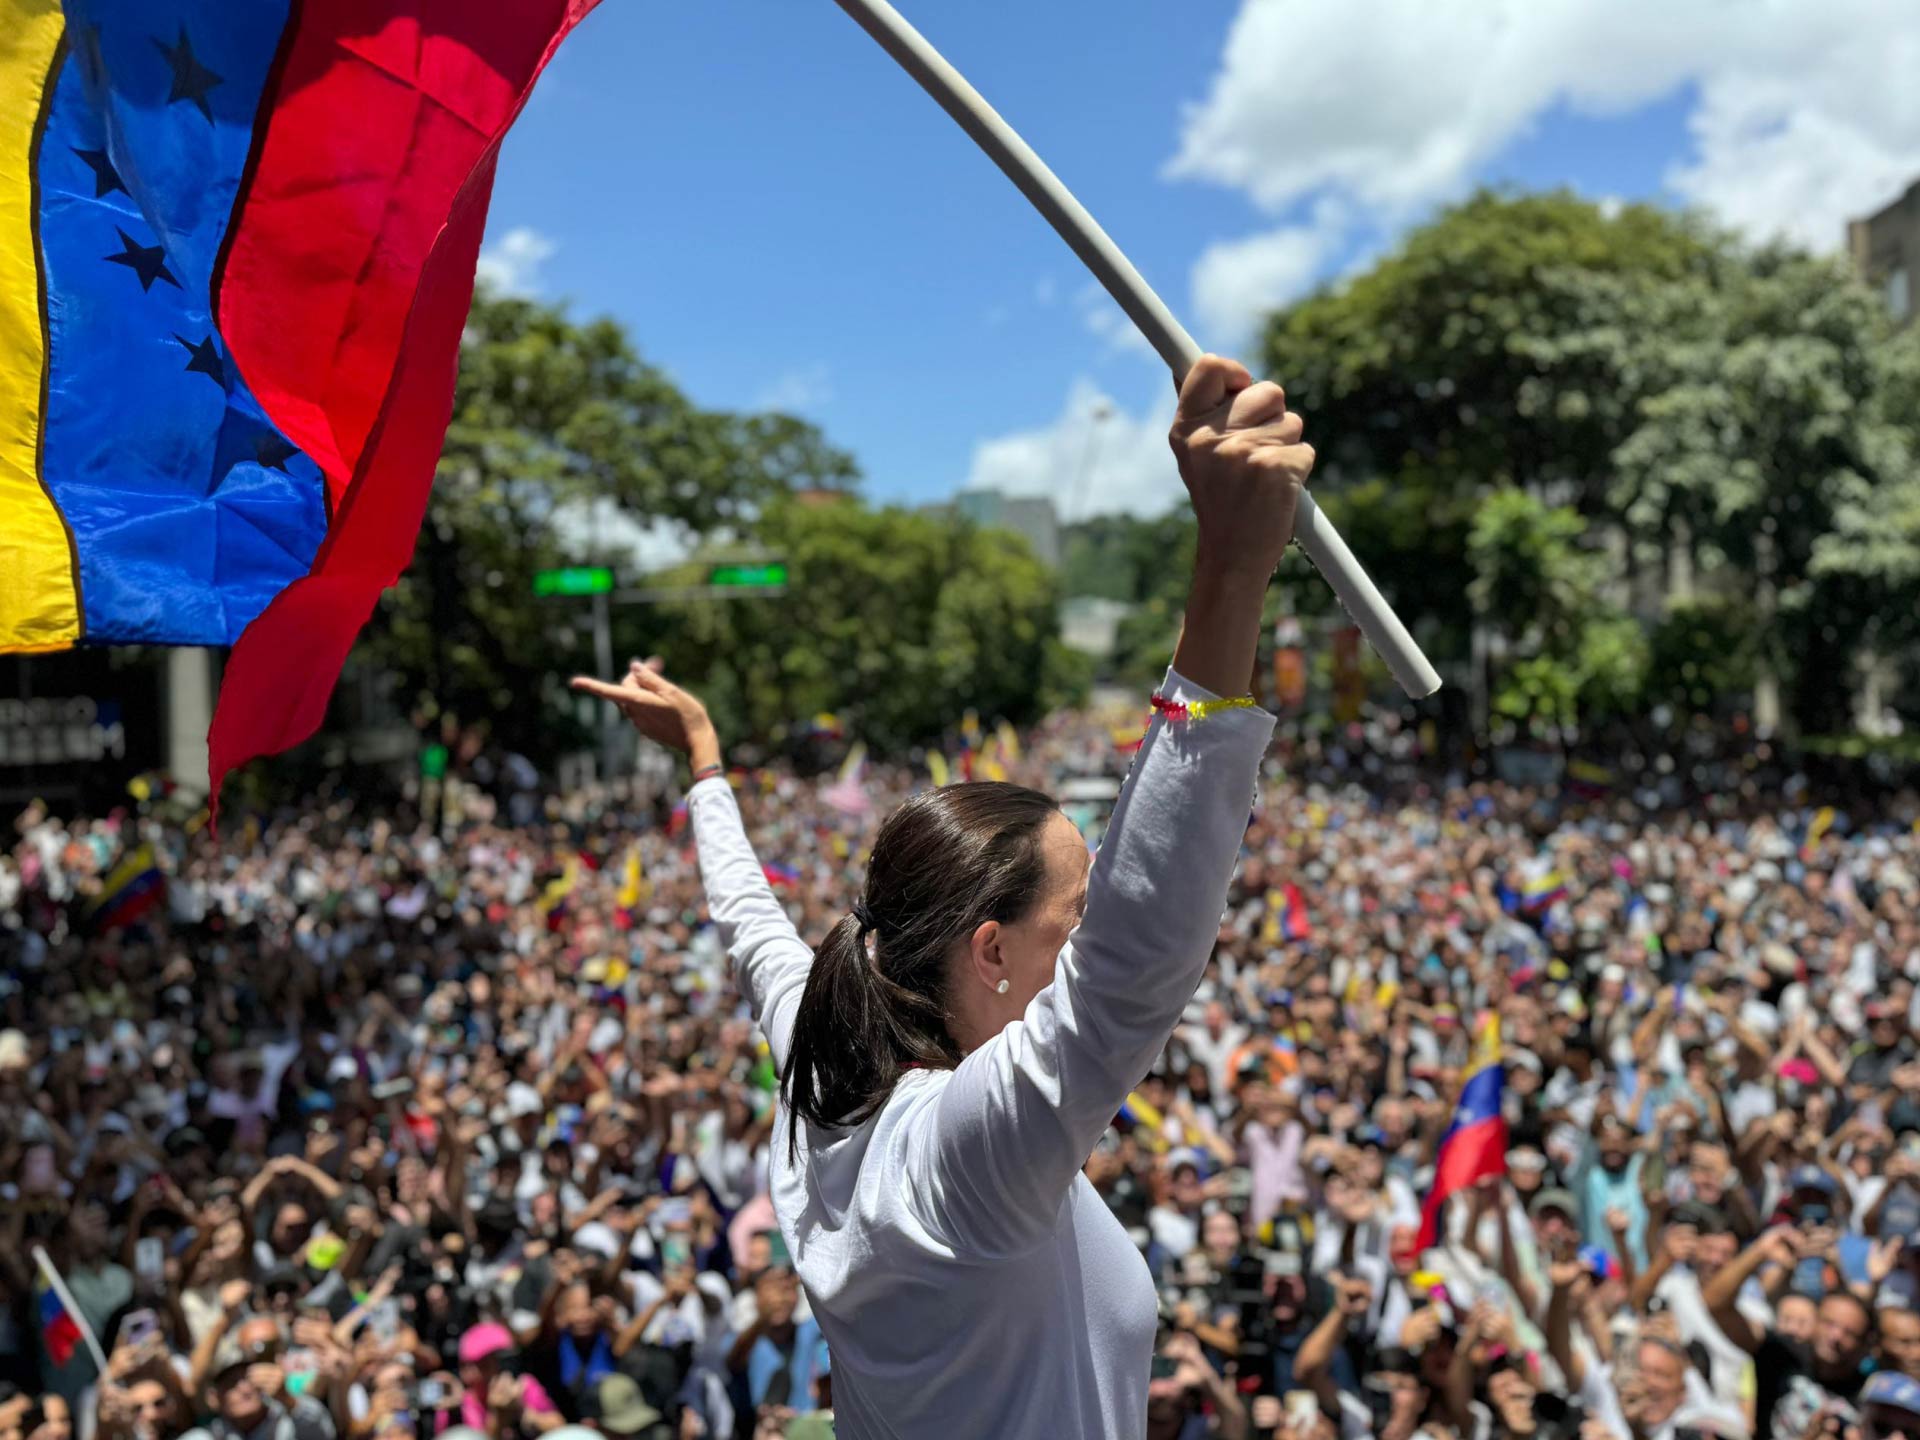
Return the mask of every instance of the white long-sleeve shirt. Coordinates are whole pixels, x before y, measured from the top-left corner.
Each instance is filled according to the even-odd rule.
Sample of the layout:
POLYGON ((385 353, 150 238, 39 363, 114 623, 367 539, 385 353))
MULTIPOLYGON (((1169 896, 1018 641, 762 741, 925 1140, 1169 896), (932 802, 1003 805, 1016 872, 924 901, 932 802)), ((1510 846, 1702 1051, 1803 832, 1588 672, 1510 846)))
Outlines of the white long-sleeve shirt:
MULTIPOLYGON (((1080 1170, 1128 1093, 1157 1058, 1200 979, 1212 948, 1274 719, 1258 709, 1232 709, 1197 723, 1151 725, 1092 867, 1085 916, 1058 957, 1053 980, 1016 1020, 950 1071, 910 1070, 879 1113, 852 1130, 801 1126, 798 1161, 788 1163, 786 1108, 779 1113, 771 1189, 777 1218, 831 1352, 837 1433, 852 1437, 1096 1440, 1143 1436, 1157 1297, 1141 1255, 1080 1170)), ((768 887, 726 782, 712 778, 694 787, 689 802, 710 908, 781 1070, 812 957, 768 887)), ((1165 693, 1185 701, 1215 698, 1170 671, 1165 693)))

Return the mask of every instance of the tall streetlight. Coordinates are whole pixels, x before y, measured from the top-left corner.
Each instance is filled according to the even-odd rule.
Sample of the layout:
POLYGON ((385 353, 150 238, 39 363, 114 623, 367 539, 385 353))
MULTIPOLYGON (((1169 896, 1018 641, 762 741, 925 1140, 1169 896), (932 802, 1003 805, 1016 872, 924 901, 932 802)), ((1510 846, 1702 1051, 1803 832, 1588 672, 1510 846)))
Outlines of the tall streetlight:
POLYGON ((1071 505, 1062 520, 1077 520, 1080 516, 1080 505, 1084 497, 1084 489, 1093 467, 1093 461, 1103 425, 1113 415, 1113 407, 1104 399, 1098 399, 1088 413, 1078 467, 1071 489, 1071 505))

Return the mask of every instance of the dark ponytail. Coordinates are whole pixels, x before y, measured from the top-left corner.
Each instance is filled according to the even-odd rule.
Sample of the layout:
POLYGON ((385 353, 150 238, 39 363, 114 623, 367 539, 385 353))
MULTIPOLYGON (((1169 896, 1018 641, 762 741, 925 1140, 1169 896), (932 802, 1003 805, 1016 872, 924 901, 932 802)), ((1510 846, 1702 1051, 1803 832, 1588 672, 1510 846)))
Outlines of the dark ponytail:
POLYGON ((952 1068, 962 1056, 948 1029, 949 961, 955 947, 989 919, 1009 924, 1026 917, 1041 894, 1046 876, 1040 834, 1057 807, 1047 795, 1012 784, 985 782, 942 787, 915 795, 886 818, 875 841, 862 896, 819 945, 798 1008, 781 1086, 790 1113, 789 1152, 796 1153, 800 1119, 828 1128, 858 1125, 880 1110, 907 1067, 952 1068))

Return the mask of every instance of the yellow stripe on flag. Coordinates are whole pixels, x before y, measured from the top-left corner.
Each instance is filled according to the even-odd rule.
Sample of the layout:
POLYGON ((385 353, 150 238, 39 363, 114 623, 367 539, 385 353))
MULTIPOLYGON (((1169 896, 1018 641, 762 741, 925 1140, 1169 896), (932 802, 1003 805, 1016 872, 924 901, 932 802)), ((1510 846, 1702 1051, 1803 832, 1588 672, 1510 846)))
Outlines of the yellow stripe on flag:
POLYGON ((0 651, 46 651, 68 648, 80 638, 80 620, 73 555, 64 522, 39 479, 39 443, 46 362, 35 216, 34 152, 62 40, 63 16, 59 0, 0 0, 0 651))

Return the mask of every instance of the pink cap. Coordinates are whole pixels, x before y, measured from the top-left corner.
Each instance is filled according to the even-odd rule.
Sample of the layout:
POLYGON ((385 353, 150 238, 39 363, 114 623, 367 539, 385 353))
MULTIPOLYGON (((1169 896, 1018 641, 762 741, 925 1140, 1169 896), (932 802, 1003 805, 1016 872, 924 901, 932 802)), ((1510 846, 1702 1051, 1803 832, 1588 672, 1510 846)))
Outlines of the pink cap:
POLYGON ((485 1322, 471 1328, 462 1335, 458 1345, 458 1358, 462 1364, 476 1364, 492 1356, 514 1348, 513 1337, 505 1325, 495 1322, 485 1322))

